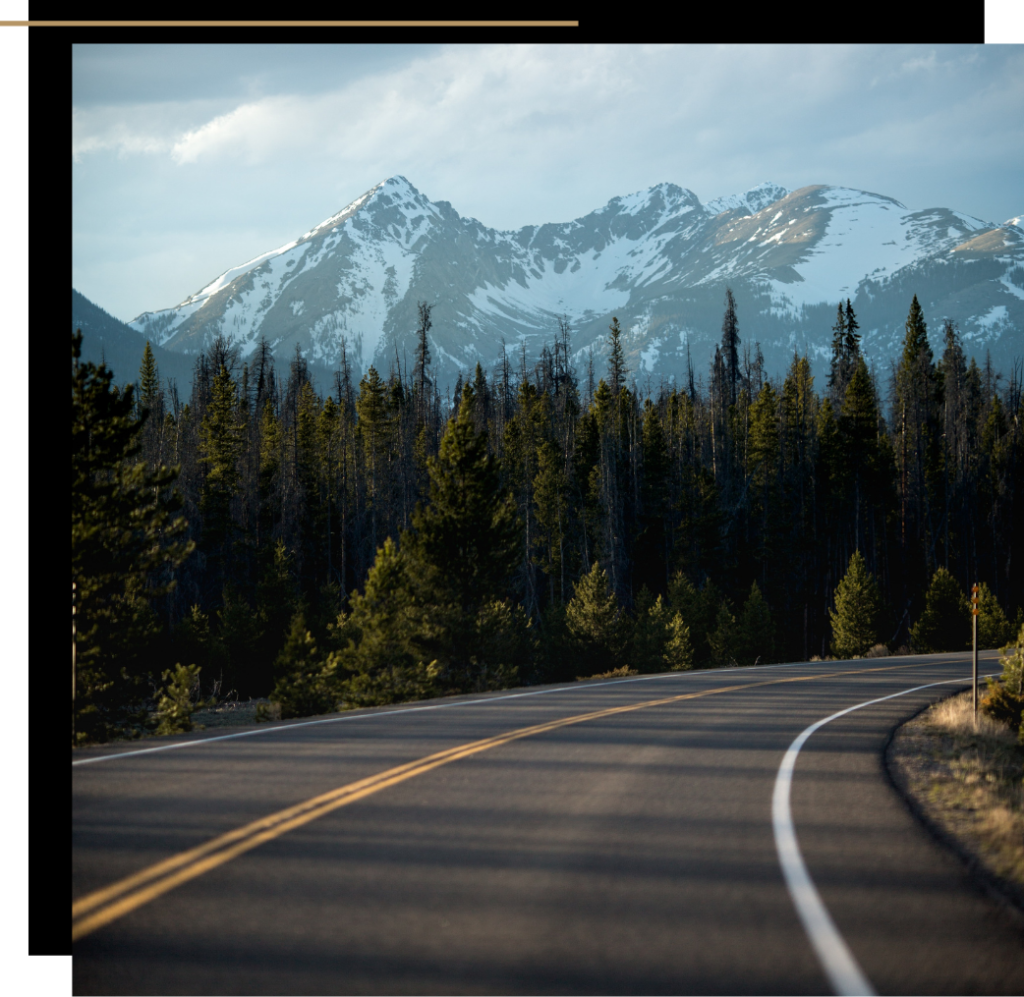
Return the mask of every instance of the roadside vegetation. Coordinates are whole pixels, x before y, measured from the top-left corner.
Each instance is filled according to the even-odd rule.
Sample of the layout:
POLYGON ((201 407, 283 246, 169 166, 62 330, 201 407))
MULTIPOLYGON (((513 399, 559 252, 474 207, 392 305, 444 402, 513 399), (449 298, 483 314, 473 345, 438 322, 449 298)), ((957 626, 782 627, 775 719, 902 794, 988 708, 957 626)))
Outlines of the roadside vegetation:
POLYGON ((386 378, 372 366, 356 382, 344 345, 332 393, 318 395, 298 354, 281 379, 265 342, 245 361, 221 338, 197 356, 189 403, 181 404, 174 382, 163 383, 147 348, 137 384, 116 386, 105 367, 81 362, 81 335, 72 339, 72 567, 75 608, 73 744, 182 731, 216 717, 285 718, 428 697, 595 676, 968 648, 967 587, 981 579, 981 645, 999 647, 1024 621, 1024 534, 1013 497, 1024 493, 1021 381, 967 360, 955 325, 946 323, 942 355, 934 358, 919 302, 910 304, 903 354, 884 385, 861 352, 857 320, 849 301, 836 312, 828 384, 816 391, 808 357, 796 355, 784 375, 767 378, 757 344, 741 344, 735 302, 727 292, 721 344, 705 377, 691 370, 683 384, 641 385, 628 374, 625 333, 615 319, 600 353, 574 351, 566 320, 535 366, 507 355, 493 372, 476 369, 444 396, 430 378, 430 307, 422 304, 411 372, 397 356, 386 378))
POLYGON ((1024 696, 1024 627, 1014 643, 1002 649, 1003 676, 989 681, 976 719, 970 690, 938 703, 898 730, 890 747, 889 763, 895 779, 927 820, 1001 881, 1008 883, 1019 904, 1024 904, 1024 728, 1020 727, 1024 696))

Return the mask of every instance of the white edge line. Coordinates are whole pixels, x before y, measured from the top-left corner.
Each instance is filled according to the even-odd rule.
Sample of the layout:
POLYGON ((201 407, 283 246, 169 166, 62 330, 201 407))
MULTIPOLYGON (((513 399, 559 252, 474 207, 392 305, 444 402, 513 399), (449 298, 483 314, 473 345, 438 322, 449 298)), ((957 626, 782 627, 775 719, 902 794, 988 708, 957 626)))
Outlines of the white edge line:
POLYGON ((812 881, 799 849, 790 808, 790 793, 796 760, 803 745, 814 732, 829 722, 853 711, 914 692, 941 685, 970 682, 970 678, 964 677, 919 686, 852 706, 831 715, 809 726, 792 742, 781 763, 775 783, 772 804, 772 820, 776 847, 788 890, 811 943, 836 995, 875 995, 874 990, 839 933, 812 881))
MULTIPOLYGON (((310 725, 360 720, 368 718, 470 705, 483 705, 505 700, 574 690, 579 691, 587 687, 580 684, 566 684, 557 687, 493 697, 486 699, 469 699, 426 706, 414 706, 393 710, 352 714, 263 728, 230 734, 183 741, 130 751, 107 754, 72 761, 72 767, 156 752, 207 744, 217 741, 298 728, 310 725)), ((675 672, 667 672, 614 680, 600 684, 604 688, 612 685, 660 679, 706 676, 715 676, 730 672, 759 672, 766 669, 785 668, 827 663, 823 662, 791 662, 770 665, 752 666, 741 666, 734 668, 698 669, 675 672)), ((846 662, 827 662, 837 664, 846 662)))

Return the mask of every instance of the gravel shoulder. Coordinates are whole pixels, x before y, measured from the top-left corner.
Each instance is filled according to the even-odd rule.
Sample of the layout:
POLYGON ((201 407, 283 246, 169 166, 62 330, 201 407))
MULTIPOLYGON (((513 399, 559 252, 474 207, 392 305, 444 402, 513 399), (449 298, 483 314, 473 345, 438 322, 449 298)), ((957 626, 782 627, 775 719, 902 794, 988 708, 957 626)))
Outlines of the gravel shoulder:
POLYGON ((1024 752, 1012 730, 980 713, 976 726, 969 691, 936 703, 895 731, 885 756, 891 778, 915 812, 941 841, 954 849, 977 874, 1024 912, 1024 752))

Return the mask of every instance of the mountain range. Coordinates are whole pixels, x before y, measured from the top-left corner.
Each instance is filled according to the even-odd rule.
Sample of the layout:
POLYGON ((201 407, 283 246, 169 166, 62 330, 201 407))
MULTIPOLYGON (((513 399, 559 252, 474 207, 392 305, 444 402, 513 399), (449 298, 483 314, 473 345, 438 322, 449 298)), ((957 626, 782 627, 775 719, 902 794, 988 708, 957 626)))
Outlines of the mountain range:
POLYGON ((1007 370, 1024 350, 1024 231, 1019 217, 997 225, 945 207, 913 211, 889 196, 821 184, 791 191, 771 183, 703 204, 693 192, 668 182, 619 198, 579 219, 500 232, 459 214, 448 201, 430 201, 403 177, 394 175, 295 240, 225 272, 175 307, 145 312, 127 325, 171 354, 195 354, 222 333, 247 357, 265 337, 282 365, 299 349, 316 370, 338 365, 343 339, 357 375, 374 363, 385 375, 396 364, 412 369, 419 301, 432 304, 431 373, 442 388, 479 363, 491 370, 506 349, 513 365, 532 364, 555 335, 560 317, 568 319, 578 366, 593 346, 600 373, 612 316, 622 324, 628 367, 642 389, 685 377, 688 365, 705 378, 721 329, 726 285, 735 292, 741 344, 759 343, 768 373, 781 373, 796 351, 807 352, 818 376, 827 370, 836 304, 849 298, 859 320, 865 354, 881 374, 898 354, 911 298, 918 295, 937 354, 946 317, 959 324, 967 352, 1007 370))

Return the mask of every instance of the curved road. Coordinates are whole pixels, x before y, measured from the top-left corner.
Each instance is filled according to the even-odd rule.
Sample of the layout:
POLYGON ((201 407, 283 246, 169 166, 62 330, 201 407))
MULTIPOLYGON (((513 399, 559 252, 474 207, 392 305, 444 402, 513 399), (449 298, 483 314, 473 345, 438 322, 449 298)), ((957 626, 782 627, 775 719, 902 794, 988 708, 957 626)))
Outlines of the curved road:
MULTIPOLYGON (((240 737, 210 733, 75 752, 73 760, 73 969, 75 994, 626 993, 997 993, 1024 993, 1024 919, 977 887, 960 862, 921 829, 887 779, 881 756, 892 729, 927 703, 970 683, 970 655, 937 655, 668 674, 471 696, 258 728, 240 737), (825 718, 873 700, 814 729, 825 718)), ((998 671, 994 653, 982 654, 982 674, 998 671)))

